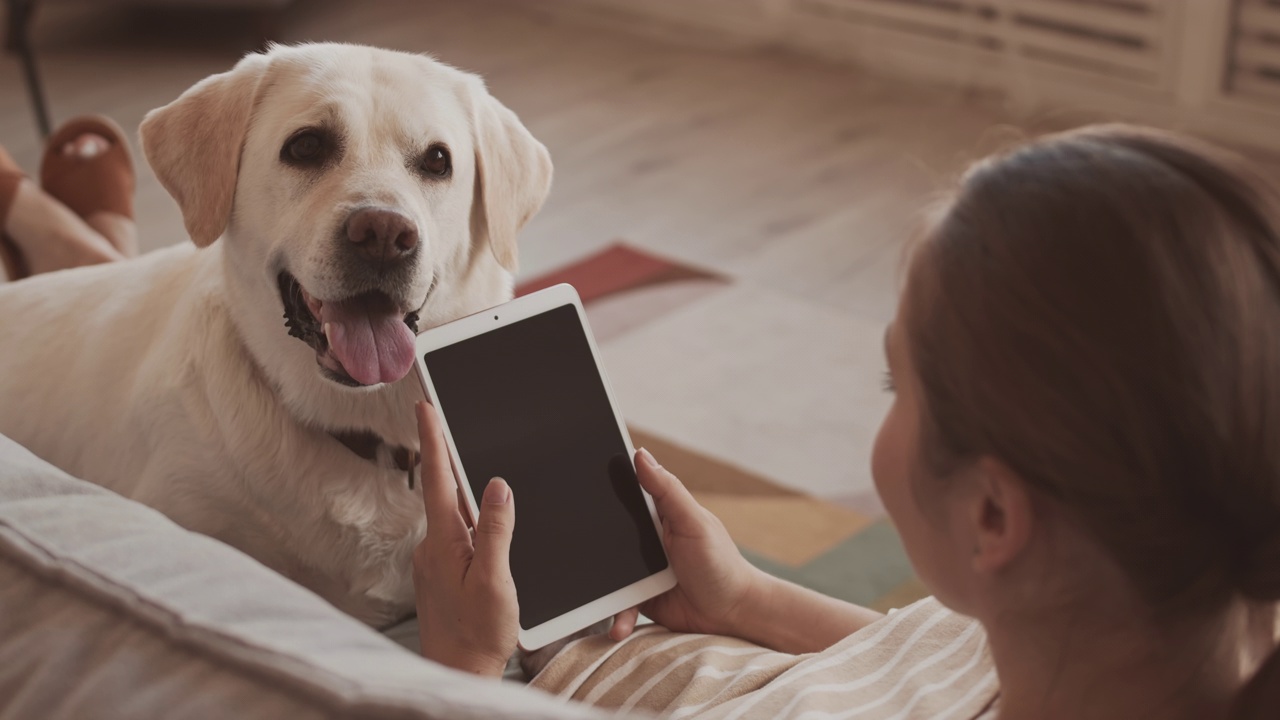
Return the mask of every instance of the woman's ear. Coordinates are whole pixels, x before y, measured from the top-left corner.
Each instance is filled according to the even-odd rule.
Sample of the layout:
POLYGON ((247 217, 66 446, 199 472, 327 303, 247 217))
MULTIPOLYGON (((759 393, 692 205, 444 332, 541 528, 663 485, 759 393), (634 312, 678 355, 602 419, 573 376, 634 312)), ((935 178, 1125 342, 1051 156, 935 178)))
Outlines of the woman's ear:
POLYGON ((1022 554, 1029 544, 1035 520, 1033 504, 1029 488, 1020 476, 999 459, 985 457, 979 460, 975 469, 977 489, 971 508, 971 534, 974 540, 972 567, 975 572, 987 576, 999 573, 1022 554))

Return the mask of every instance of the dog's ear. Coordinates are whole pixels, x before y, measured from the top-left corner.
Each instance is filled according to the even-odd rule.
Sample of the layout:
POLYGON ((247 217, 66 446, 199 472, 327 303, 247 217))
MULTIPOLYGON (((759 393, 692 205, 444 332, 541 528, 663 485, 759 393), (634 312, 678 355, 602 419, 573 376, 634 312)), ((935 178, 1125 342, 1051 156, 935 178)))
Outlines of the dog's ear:
POLYGON ((465 85, 470 101, 475 150, 475 183, 471 219, 472 238, 474 243, 486 243, 501 266, 513 273, 517 270, 516 234, 540 208, 549 192, 552 176, 552 163, 546 147, 532 136, 514 113, 490 95, 479 77, 468 77, 465 85))
POLYGON ((257 91, 269 63, 267 56, 255 53, 245 57, 231 70, 202 80, 169 104, 148 113, 140 127, 141 144, 146 158, 163 186, 179 204, 189 236, 197 246, 204 247, 214 242, 225 230, 230 218, 242 149, 257 91))

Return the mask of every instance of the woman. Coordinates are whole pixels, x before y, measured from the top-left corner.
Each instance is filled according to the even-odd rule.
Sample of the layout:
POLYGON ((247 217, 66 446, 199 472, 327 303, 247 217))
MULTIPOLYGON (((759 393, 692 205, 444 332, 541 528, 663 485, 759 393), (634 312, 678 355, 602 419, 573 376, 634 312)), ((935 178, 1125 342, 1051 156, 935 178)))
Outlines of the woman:
MULTIPOLYGON (((571 643, 533 684, 604 705, 716 716, 877 713, 893 698, 933 693, 938 654, 892 676, 895 687, 849 711, 809 703, 815 697, 869 689, 890 662, 857 663, 877 648, 900 660, 944 628, 956 644, 966 631, 986 647, 970 664, 990 663, 995 675, 953 672, 954 712, 997 718, 1280 718, 1280 654, 1273 641, 1280 566, 1280 195, 1235 156, 1190 139, 1131 127, 1105 125, 1054 136, 976 164, 913 253, 896 319, 885 336, 893 400, 871 458, 877 488, 921 579, 945 607, 905 638, 897 628, 922 614, 909 607, 887 618, 765 576, 743 560, 721 525, 643 450, 636 454, 638 476, 663 515, 666 546, 680 585, 640 609, 670 631, 734 636, 761 646, 759 662, 743 669, 689 674, 674 689, 661 687, 679 657, 660 666, 645 660, 682 641, 670 633, 634 631, 635 613, 616 619, 610 638, 571 643), (650 648, 622 664, 611 659, 610 644, 645 642, 650 648), (846 682, 816 682, 843 670, 846 682), (982 700, 963 711, 965 692, 982 700), (777 653, 814 654, 782 661, 777 653)), ((516 646, 517 604, 507 562, 516 499, 498 478, 485 491, 474 543, 462 523, 438 421, 426 405, 419 407, 428 533, 415 558, 424 655, 464 670, 496 676, 516 646)), ((934 716, 919 705, 900 704, 899 716, 934 716)), ((758 652, 742 642, 720 656, 758 652)))

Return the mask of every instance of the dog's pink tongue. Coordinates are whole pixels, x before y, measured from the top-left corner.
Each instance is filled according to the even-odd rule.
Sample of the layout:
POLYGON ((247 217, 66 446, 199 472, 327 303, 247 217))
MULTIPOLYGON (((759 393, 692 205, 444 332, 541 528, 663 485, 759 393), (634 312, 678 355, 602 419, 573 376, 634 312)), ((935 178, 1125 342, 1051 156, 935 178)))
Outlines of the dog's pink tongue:
POLYGON ((402 313, 385 297, 360 296, 348 300, 324 303, 319 312, 321 323, 330 325, 327 330, 331 352, 355 381, 363 385, 371 385, 398 381, 407 374, 413 362, 415 337, 411 329, 405 324, 402 313))

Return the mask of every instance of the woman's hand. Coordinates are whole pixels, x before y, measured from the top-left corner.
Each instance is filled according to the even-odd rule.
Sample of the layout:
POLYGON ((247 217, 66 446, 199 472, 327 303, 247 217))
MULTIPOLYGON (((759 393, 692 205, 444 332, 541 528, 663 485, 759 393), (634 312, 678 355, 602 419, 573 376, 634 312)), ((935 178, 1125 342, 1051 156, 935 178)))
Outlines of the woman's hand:
MULTIPOLYGON (((648 451, 642 449, 636 453, 635 464, 640 484, 653 498, 663 525, 663 543, 678 583, 673 589, 641 605, 638 610, 662 625, 674 631, 730 635, 739 635, 740 618, 762 592, 768 578, 743 557, 719 519, 700 505, 674 475, 660 466, 648 451)), ((619 614, 609 635, 615 640, 625 639, 634 629, 637 610, 619 614)))
MULTIPOLYGON (((822 651, 855 631, 881 618, 882 614, 816 592, 770 576, 746 562, 722 524, 711 512, 700 506, 674 475, 659 466, 645 450, 636 455, 636 469, 641 484, 653 497, 663 524, 663 538, 669 560, 679 582, 675 588, 641 605, 639 611, 671 630, 724 635, 741 638, 780 652, 797 654, 822 651)), ((633 631, 637 616, 635 609, 619 615, 610 633, 614 640, 622 640, 633 631)))
POLYGON ((481 675, 500 677, 517 646, 519 609, 509 563, 510 548, 515 518, 513 494, 505 482, 497 478, 491 480, 484 493, 473 537, 459 509, 460 497, 436 410, 423 401, 416 406, 422 453, 422 492, 428 523, 426 536, 413 552, 413 575, 423 656, 451 667, 481 675))

